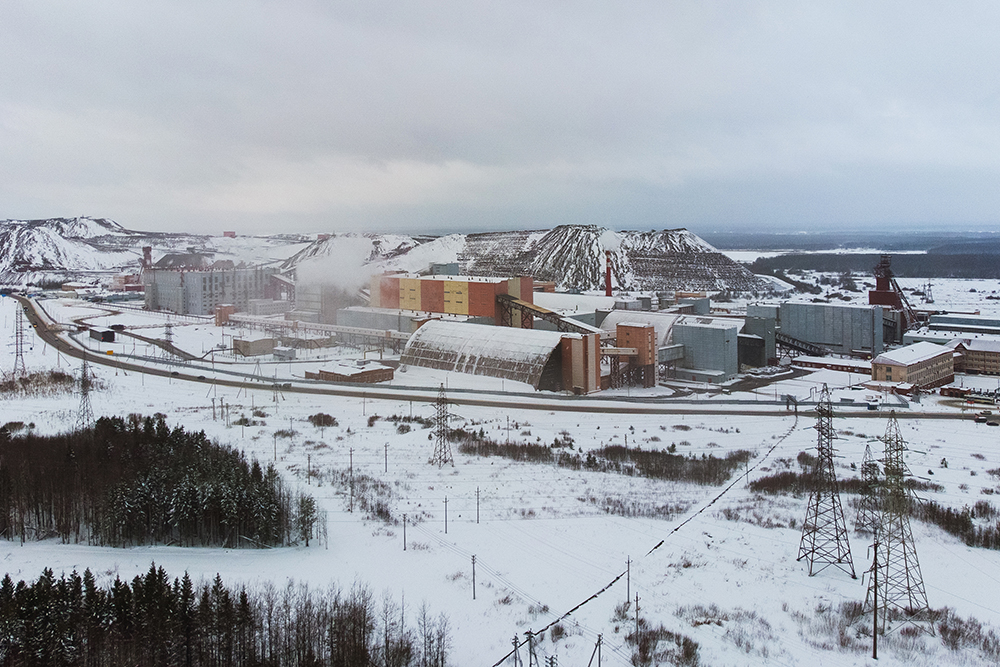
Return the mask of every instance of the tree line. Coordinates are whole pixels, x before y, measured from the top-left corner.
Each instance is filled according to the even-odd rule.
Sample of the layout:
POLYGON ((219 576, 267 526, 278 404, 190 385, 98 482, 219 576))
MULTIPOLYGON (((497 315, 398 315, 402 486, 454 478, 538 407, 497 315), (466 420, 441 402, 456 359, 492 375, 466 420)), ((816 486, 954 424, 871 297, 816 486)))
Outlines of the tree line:
POLYGON ((92 428, 59 435, 43 436, 0 428, 0 537, 22 540, 58 537, 64 542, 81 542, 109 546, 164 544, 237 547, 242 546, 278 546, 307 541, 321 528, 314 499, 285 488, 277 471, 270 465, 265 469, 236 449, 211 442, 203 432, 187 432, 182 427, 168 428, 163 414, 154 416, 102 417, 92 428))
POLYGON ((461 453, 487 457, 496 456, 519 461, 539 463, 549 463, 576 470, 583 469, 601 472, 612 472, 627 475, 711 485, 723 484, 735 470, 745 465, 752 455, 750 451, 740 450, 728 453, 724 458, 704 454, 700 457, 678 454, 672 451, 656 449, 644 449, 614 445, 605 446, 588 452, 585 456, 559 447, 533 443, 500 443, 485 437, 483 433, 476 434, 455 429, 448 435, 465 434, 458 449, 461 453))
MULTIPOLYGON (((914 501, 907 503, 908 513, 911 517, 936 525, 949 533, 962 539, 967 545, 995 550, 1000 549, 1000 520, 996 520, 999 513, 987 500, 979 500, 971 508, 967 506, 957 509, 943 506, 932 500, 914 501)), ((754 493, 805 495, 816 489, 814 472, 782 471, 750 481, 749 488, 754 493)), ((865 494, 868 489, 863 481, 858 476, 837 481, 838 490, 848 494, 865 494)), ((945 487, 935 483, 909 477, 904 480, 904 487, 909 491, 924 491, 941 492, 945 487)), ((799 455, 799 462, 806 466, 804 461, 815 462, 815 458, 804 453, 799 455)), ((876 494, 880 493, 880 486, 875 489, 876 494)))
POLYGON ((416 609, 415 621, 408 625, 406 609, 386 592, 379 601, 367 586, 356 584, 347 592, 334 585, 322 590, 291 581, 282 589, 269 582, 256 589, 229 588, 217 574, 213 582, 195 585, 187 573, 171 581, 164 569, 153 564, 146 574, 125 583, 118 577, 107 587, 99 586, 90 570, 57 577, 47 567, 36 582, 14 582, 8 573, 0 583, 0 665, 13 667, 56 666, 179 665, 201 667, 257 666, 262 667, 298 666, 365 667, 445 666, 451 643, 448 619, 443 615, 433 616, 425 604, 416 609))
MULTIPOLYGON (((892 254, 892 271, 896 276, 904 278, 949 278, 980 279, 1000 277, 1000 263, 995 248, 992 253, 974 252, 929 252, 925 254, 892 254)), ((853 272, 863 277, 873 278, 874 268, 880 261, 880 254, 851 254, 816 253, 812 254, 789 254, 758 258, 749 267, 752 272, 774 275, 785 272, 802 270, 835 273, 853 272)))

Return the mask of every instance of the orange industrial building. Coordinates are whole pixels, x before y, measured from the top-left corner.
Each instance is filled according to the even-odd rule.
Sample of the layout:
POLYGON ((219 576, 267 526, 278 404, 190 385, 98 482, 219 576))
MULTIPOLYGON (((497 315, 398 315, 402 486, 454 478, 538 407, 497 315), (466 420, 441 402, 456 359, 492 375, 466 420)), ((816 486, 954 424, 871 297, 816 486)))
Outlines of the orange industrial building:
MULTIPOLYGON (((517 277, 508 279, 455 276, 418 276, 407 274, 372 276, 370 287, 370 307, 490 318, 499 323, 501 316, 497 303, 497 295, 506 295, 529 304, 533 302, 534 280, 529 277, 517 277)), ((520 312, 512 312, 512 326, 520 326, 520 312)))

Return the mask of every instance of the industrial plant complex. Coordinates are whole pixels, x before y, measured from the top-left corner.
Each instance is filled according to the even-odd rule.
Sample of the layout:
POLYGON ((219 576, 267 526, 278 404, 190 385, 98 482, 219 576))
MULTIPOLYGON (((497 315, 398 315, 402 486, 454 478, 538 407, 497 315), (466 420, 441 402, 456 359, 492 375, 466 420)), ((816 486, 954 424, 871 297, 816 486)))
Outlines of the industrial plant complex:
POLYGON ((214 262, 196 253, 163 256, 155 264, 147 251, 142 262, 146 309, 214 317, 216 324, 257 332, 232 338, 232 352, 244 357, 271 355, 277 360, 294 360, 298 349, 350 345, 379 353, 379 364, 336 364, 305 376, 317 381, 370 383, 389 380, 412 366, 516 380, 540 390, 586 394, 627 386, 651 387, 659 383, 691 383, 724 386, 756 368, 841 368, 869 375, 874 388, 903 393, 932 389, 953 382, 955 372, 1000 373, 1000 321, 970 315, 914 310, 893 276, 889 255, 874 268, 875 285, 865 305, 781 299, 751 299, 743 308, 713 307, 710 291, 624 290, 616 286, 615 263, 610 250, 603 253, 604 292, 579 293, 572 311, 559 306, 558 275, 543 281, 529 275, 460 275, 461 262, 430 263, 418 272, 391 270, 374 273, 363 287, 348 289, 318 277, 298 278, 295 270, 214 262))

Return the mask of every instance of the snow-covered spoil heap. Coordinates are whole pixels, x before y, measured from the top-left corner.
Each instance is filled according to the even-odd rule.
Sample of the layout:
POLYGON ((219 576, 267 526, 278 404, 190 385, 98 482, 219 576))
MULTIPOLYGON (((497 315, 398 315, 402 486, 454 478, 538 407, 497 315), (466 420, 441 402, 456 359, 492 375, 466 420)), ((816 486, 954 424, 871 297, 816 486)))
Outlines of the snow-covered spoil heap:
POLYGON ((747 291, 766 291, 767 285, 744 267, 735 262, 695 235, 684 229, 647 232, 626 231, 617 233, 618 246, 609 248, 606 239, 608 230, 597 226, 561 226, 547 232, 498 232, 467 235, 464 249, 458 256, 463 272, 469 275, 529 275, 540 281, 554 281, 560 289, 575 288, 585 290, 600 289, 604 283, 605 250, 611 253, 613 287, 626 290, 747 291))

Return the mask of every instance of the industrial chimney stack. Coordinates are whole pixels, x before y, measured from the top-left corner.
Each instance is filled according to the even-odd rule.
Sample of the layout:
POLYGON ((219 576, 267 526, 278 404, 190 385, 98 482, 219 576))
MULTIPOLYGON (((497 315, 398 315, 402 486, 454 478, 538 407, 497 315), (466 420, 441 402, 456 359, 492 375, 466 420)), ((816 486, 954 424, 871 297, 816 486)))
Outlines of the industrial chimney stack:
POLYGON ((605 295, 609 297, 612 296, 612 285, 611 262, 611 250, 605 250, 606 258, 606 265, 605 288, 605 295))

